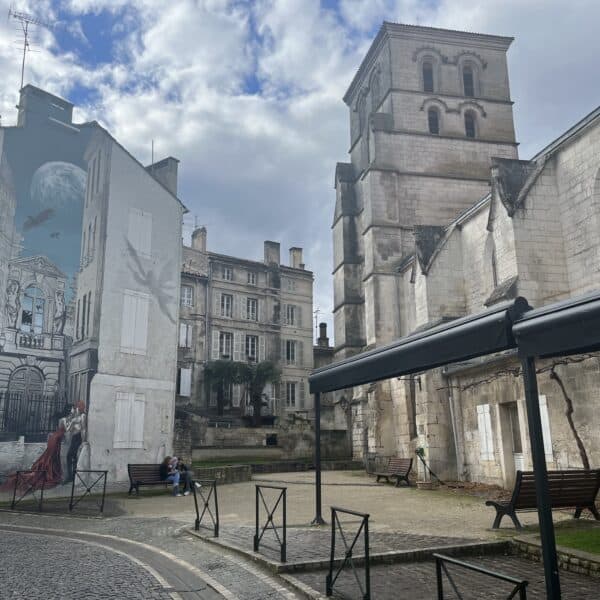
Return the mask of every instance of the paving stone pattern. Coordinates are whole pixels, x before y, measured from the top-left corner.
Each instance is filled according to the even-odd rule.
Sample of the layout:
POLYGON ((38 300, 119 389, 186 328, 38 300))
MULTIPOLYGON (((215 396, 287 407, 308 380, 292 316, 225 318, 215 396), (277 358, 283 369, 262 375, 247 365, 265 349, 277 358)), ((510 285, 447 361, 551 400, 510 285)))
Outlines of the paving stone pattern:
POLYGON ((114 599, 127 599, 170 600, 171 596, 150 573, 124 556, 89 544, 34 534, 26 534, 1 531, 0 536, 0 578, 2 590, 0 597, 8 599, 22 599, 43 598, 47 600, 114 599))
MULTIPOLYGON (((389 565, 378 565, 371 568, 371 596, 379 600, 430 600, 437 597, 435 566, 433 560, 413 563, 389 565)), ((527 600, 546 599, 543 570, 541 564, 523 558, 499 555, 491 557, 473 557, 465 560, 514 577, 526 579, 529 583, 527 590, 527 600)), ((464 599, 506 599, 513 588, 510 584, 450 565, 448 569, 464 599)), ((561 572, 562 600, 597 600, 599 596, 600 579, 561 572)), ((359 588, 351 572, 344 570, 335 584, 333 598, 349 600, 360 598, 359 588)), ((296 578, 325 595, 325 586, 326 570, 294 574, 296 578)), ((453 600, 457 598, 448 582, 444 579, 444 599, 453 600)), ((359 576, 364 583, 364 569, 358 569, 359 576)))
MULTIPOLYGON (((331 526, 318 529, 308 528, 287 528, 287 562, 291 563, 330 559, 331 526)), ((369 547, 371 555, 393 551, 411 550, 432 547, 448 546, 476 541, 471 539, 371 531, 369 547)), ((220 539, 249 551, 253 550, 254 527, 236 527, 225 525, 220 528, 220 539)), ((259 553, 272 560, 279 561, 280 557, 279 545, 272 529, 268 528, 265 532, 259 548, 259 553)), ((359 521, 345 524, 343 528, 346 543, 350 546, 360 525, 359 521)), ((338 529, 336 533, 336 557, 340 558, 344 556, 345 550, 344 543, 338 529)), ((356 556, 364 556, 364 537, 362 532, 352 552, 356 556)), ((203 534, 210 535, 207 529, 203 534)), ((283 534, 278 529, 280 538, 283 534)))

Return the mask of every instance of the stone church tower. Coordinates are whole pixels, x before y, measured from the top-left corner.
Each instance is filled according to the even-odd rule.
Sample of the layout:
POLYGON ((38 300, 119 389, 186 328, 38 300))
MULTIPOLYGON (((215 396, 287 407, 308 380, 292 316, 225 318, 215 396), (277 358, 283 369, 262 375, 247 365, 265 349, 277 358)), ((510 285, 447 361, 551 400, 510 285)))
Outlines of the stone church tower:
MULTIPOLYGON (((350 111, 350 163, 337 163, 335 175, 336 203, 333 222, 334 256, 334 312, 336 361, 368 348, 378 347, 410 333, 407 323, 413 320, 397 277, 402 261, 415 253, 427 259, 439 238, 442 227, 489 192, 491 157, 518 159, 509 87, 506 54, 513 38, 454 31, 384 22, 343 99, 350 111)), ((369 452, 394 455, 396 448, 391 422, 391 396, 388 382, 355 390, 345 395, 353 404, 353 445, 356 456, 369 452)), ((430 418, 444 422, 445 417, 430 410, 430 418)), ((418 321, 428 323, 432 320, 421 314, 418 321)), ((430 294, 425 288, 416 293, 430 294)))

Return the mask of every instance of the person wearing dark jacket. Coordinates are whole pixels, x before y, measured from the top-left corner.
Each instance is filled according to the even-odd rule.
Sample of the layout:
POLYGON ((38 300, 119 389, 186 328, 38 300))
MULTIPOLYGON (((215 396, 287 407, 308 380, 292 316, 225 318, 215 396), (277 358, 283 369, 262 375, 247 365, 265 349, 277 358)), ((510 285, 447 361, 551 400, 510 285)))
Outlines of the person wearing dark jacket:
POLYGON ((188 469, 180 471, 177 467, 179 463, 175 457, 166 456, 159 468, 160 479, 166 481, 173 483, 173 496, 177 497, 182 496, 179 490, 180 480, 184 482, 184 495, 186 496, 190 494, 191 488, 191 478, 188 469))

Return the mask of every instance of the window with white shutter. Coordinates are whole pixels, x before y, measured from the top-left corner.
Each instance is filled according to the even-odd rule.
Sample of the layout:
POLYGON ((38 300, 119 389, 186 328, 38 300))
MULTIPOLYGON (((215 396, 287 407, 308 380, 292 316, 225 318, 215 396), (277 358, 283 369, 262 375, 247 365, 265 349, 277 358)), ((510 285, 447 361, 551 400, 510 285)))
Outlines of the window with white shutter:
POLYGON ((131 392, 117 392, 116 396, 115 411, 114 436, 114 448, 142 448, 144 440, 145 398, 144 394, 131 392))
POLYGON ((545 455, 546 461, 551 462, 554 458, 553 456, 552 441, 548 409, 546 396, 540 394, 539 399, 540 417, 541 421, 545 455))
POLYGON ((233 337, 234 341, 233 346, 233 360, 239 363, 241 356, 241 340, 242 334, 239 332, 234 332, 233 337))
POLYGON ((124 290, 124 294, 122 318, 121 331, 121 351, 125 353, 137 354, 146 355, 147 345, 148 319, 149 303, 150 298, 148 294, 129 290, 124 290))
POLYGON ((286 408, 295 408, 296 404, 296 382, 286 382, 286 408))
POLYGON ((229 294, 221 294, 220 305, 221 303, 221 316, 224 317, 229 317, 229 318, 233 316, 233 296, 229 294))
POLYGON ((259 336, 259 351, 258 358, 259 362, 261 362, 265 360, 265 350, 266 352, 265 343, 265 337, 263 336, 259 336))
POLYGON ((246 316, 247 320, 257 321, 258 317, 258 303, 257 299, 253 298, 246 298, 246 316))
POLYGON ((219 360, 220 344, 220 332, 216 330, 212 330, 212 347, 211 356, 212 360, 219 360))
POLYGON ((141 210, 136 208, 130 208, 129 212, 128 235, 129 242, 135 251, 139 254, 147 257, 151 256, 152 219, 152 215, 150 212, 141 210))
POLYGON ((185 368, 179 368, 179 384, 177 393, 181 396, 190 397, 191 395, 191 378, 192 370, 189 366, 185 368))
POLYGON ((292 365, 296 363, 296 342, 293 340, 285 340, 285 357, 287 365, 292 365))
POLYGON ((480 456, 482 460, 494 460, 494 450, 493 435, 491 423, 490 408, 489 404, 477 405, 478 426, 480 442, 480 456))
POLYGON ((296 323, 296 307, 295 305, 287 304, 285 307, 286 320, 285 321, 287 325, 295 325, 296 323))
POLYGON ((252 285, 256 285, 256 279, 257 281, 256 274, 257 273, 249 271, 247 274, 247 280, 248 284, 252 285))
POLYGON ((179 338, 179 347, 184 348, 191 348, 192 343, 192 325, 185 323, 180 323, 179 338))
POLYGON ((230 332, 219 332, 219 358, 224 359, 233 359, 233 334, 230 332))
POLYGON ((305 409, 305 383, 304 381, 300 381, 299 386, 299 405, 301 409, 305 409))
POLYGON ((247 360, 252 361, 258 361, 258 336, 254 335, 245 335, 245 352, 247 360))

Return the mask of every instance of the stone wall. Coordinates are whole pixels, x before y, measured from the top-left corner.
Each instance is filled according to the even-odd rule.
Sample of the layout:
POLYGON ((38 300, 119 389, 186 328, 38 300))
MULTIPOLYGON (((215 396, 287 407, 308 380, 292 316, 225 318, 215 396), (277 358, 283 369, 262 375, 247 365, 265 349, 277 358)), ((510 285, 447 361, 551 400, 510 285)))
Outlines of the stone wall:
POLYGON ((29 469, 35 460, 39 457, 46 447, 46 443, 25 443, 25 439, 21 436, 16 441, 0 442, 0 479, 17 470, 29 469))

